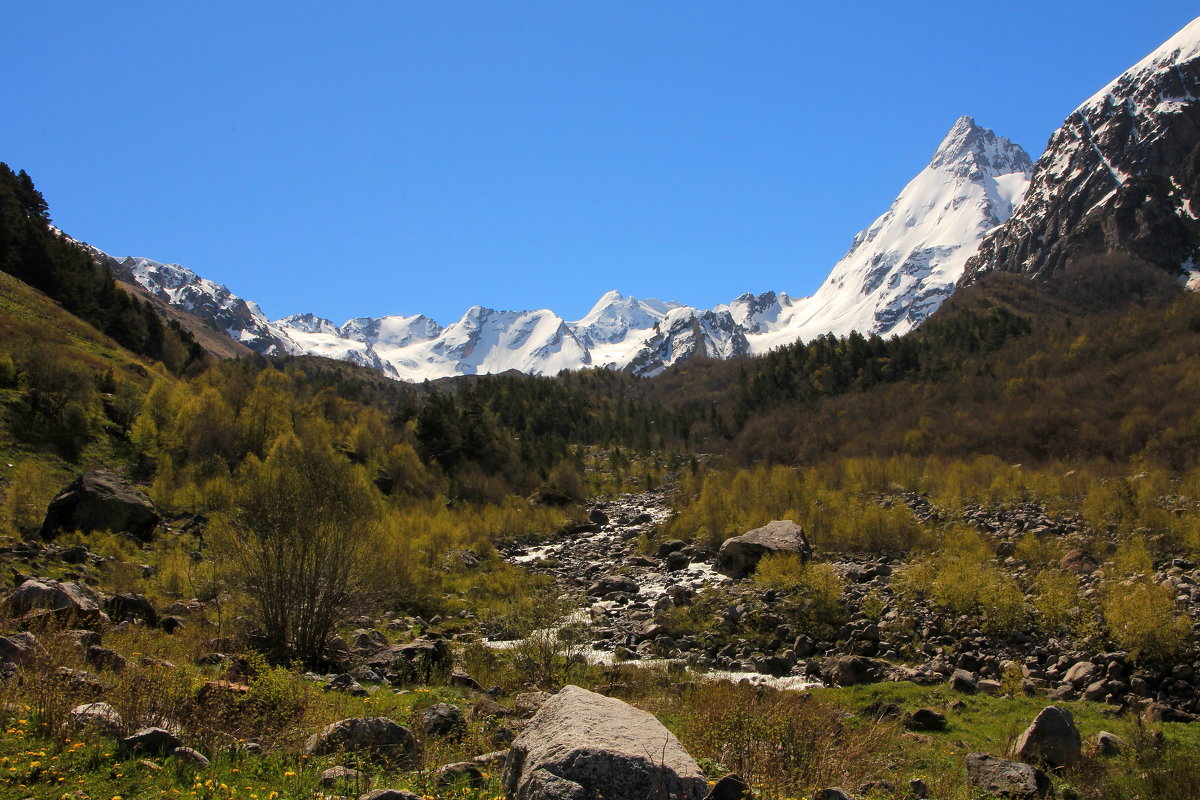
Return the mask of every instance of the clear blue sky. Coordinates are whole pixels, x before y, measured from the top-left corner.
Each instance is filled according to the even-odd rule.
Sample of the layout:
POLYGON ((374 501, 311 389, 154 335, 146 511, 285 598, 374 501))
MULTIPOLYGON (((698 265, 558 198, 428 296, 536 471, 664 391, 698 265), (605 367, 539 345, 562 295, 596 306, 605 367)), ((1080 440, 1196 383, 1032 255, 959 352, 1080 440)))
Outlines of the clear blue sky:
POLYGON ((423 313, 448 324, 474 303, 500 308, 549 308, 576 319, 607 289, 708 307, 750 290, 810 294, 851 242, 925 163, 955 118, 966 113, 1038 156, 1051 132, 1075 106, 1190 21, 1199 9, 1186 2, 809 3, 792 1, 620 0, 314 2, 45 2, 13 4, 3 12, 8 77, 1 87, 0 160, 32 174, 62 229, 109 252, 181 263, 262 304, 272 318, 307 310, 340 322, 352 316, 423 313))

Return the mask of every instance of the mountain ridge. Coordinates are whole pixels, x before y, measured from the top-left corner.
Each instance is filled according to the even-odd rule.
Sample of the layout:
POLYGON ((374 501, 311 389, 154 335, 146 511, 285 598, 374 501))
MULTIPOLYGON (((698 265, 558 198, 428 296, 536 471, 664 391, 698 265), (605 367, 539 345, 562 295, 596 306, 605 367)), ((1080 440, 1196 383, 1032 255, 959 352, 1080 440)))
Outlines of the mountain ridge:
POLYGON ((258 305, 184 267, 136 257, 112 259, 118 278, 137 284, 165 303, 198 315, 238 342, 263 355, 315 354, 367 366, 393 379, 413 381, 514 370, 546 376, 567 369, 594 367, 625 370, 646 378, 692 358, 726 358, 763 353, 775 347, 827 333, 900 334, 918 325, 949 295, 965 261, 986 232, 1007 218, 1028 181, 1030 160, 1021 148, 977 125, 971 117, 958 118, 927 165, 903 190, 888 212, 854 237, 851 247, 813 297, 794 298, 783 292, 747 293, 711 309, 699 309, 676 302, 637 298, 614 290, 604 294, 584 317, 570 322, 548 309, 510 311, 471 306, 459 320, 444 326, 423 314, 354 318, 340 325, 307 312, 269 321, 258 305))

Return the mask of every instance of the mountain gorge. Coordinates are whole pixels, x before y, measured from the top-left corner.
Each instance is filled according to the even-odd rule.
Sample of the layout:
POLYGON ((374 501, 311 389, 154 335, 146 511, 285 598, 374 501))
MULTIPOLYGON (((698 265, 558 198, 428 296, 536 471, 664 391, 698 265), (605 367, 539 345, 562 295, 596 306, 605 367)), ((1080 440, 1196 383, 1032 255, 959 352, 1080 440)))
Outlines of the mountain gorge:
POLYGON ((257 305, 182 266, 133 257, 113 260, 114 273, 167 303, 203 318, 213 327, 262 355, 311 354, 348 361, 400 380, 413 381, 514 370, 539 376, 588 367, 611 368, 647 378, 693 358, 725 359, 766 352, 775 347, 829 333, 902 334, 920 324, 948 296, 984 235, 1009 218, 1028 184, 1032 161, 1020 147, 963 117, 954 124, 929 163, 903 190, 888 211, 860 233, 814 296, 795 299, 783 292, 747 293, 712 310, 607 292, 583 318, 571 322, 549 310, 501 311, 473 305, 460 320, 443 327, 425 315, 355 318, 341 325, 305 312, 270 322, 257 305))

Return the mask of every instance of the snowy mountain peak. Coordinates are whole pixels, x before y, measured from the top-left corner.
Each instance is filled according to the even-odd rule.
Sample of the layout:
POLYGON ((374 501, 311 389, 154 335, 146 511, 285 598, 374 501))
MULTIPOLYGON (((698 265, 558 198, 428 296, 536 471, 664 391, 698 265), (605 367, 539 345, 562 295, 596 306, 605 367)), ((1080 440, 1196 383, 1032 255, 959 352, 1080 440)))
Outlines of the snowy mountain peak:
POLYGON ((962 116, 954 124, 930 161, 930 169, 941 170, 967 171, 966 178, 975 168, 992 177, 1020 172, 1032 172, 1033 162, 1024 150, 1007 139, 998 136, 991 130, 978 126, 972 117, 962 116))

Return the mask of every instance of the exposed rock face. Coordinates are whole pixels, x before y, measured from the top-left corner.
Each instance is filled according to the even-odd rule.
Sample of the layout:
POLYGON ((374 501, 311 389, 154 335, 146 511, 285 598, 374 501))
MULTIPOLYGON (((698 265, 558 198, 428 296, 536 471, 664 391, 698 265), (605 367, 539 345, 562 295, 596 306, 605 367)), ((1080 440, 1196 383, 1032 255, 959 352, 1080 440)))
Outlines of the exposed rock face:
POLYGON ((349 718, 332 723, 320 732, 310 737, 306 744, 305 750, 308 755, 323 755, 344 751, 361 752, 374 760, 402 765, 411 764, 417 753, 416 741, 408 729, 387 718, 377 717, 373 718, 349 718))
POLYGON ((83 474, 58 494, 51 502, 41 530, 43 538, 52 538, 62 531, 111 531, 128 533, 142 541, 150 540, 160 519, 151 501, 142 493, 119 476, 107 471, 100 470, 83 474))
POLYGON ((1035 168, 1029 189, 1010 219, 983 241, 977 254, 967 263, 961 286, 973 281, 986 271, 1018 272, 1032 277, 1047 276, 1088 255, 1118 253, 1137 257, 1177 275, 1190 270, 1200 242, 1192 198, 1200 198, 1200 72, 1200 21, 1196 21, 1080 106, 1053 135, 1035 168))
POLYGON ((739 536, 728 539, 722 544, 718 555, 717 568, 719 572, 733 578, 744 578, 752 573, 763 556, 769 553, 795 553, 806 561, 812 556, 812 549, 800 526, 789 520, 777 520, 739 536))
POLYGON ((985 753, 970 753, 966 758, 967 785, 969 789, 980 791, 991 796, 1016 800, 1034 800, 1052 795, 1052 785, 1045 773, 1029 765, 997 758, 985 753))
POLYGON ((1048 706, 1041 711, 1030 726, 1023 732, 1014 745, 1013 752, 1021 759, 1033 762, 1044 762, 1057 767, 1077 765, 1081 760, 1081 737, 1068 710, 1054 706, 1048 706))
POLYGON ((652 716, 621 701, 569 685, 545 703, 510 749, 505 768, 504 785, 509 800, 589 800, 594 797, 623 798, 664 796, 686 800, 701 800, 709 791, 701 770, 672 734, 652 716))

